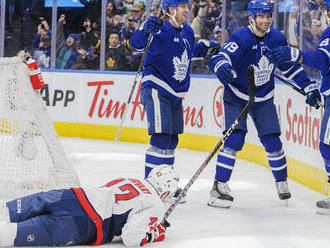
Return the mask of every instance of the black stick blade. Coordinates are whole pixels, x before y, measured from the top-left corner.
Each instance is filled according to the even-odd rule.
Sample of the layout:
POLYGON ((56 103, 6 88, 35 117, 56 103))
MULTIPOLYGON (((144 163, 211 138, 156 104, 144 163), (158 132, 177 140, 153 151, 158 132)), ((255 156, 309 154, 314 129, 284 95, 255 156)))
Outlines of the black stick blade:
POLYGON ((255 78, 254 69, 253 65, 250 65, 247 69, 248 89, 249 87, 249 102, 252 103, 255 101, 255 78))

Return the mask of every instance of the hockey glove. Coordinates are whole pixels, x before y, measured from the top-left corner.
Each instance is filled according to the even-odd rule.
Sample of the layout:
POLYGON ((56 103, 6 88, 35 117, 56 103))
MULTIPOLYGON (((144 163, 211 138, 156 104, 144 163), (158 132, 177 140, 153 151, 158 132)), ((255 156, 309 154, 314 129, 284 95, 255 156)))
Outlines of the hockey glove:
POLYGON ((306 103, 311 106, 316 108, 317 109, 321 106, 322 102, 321 100, 321 96, 318 85, 314 82, 312 82, 312 83, 304 88, 304 92, 306 93, 306 103))
POLYGON ((159 31, 163 24, 163 20, 159 18, 154 16, 150 16, 145 22, 142 26, 141 24, 140 30, 147 36, 150 34, 154 35, 155 34, 159 31))
MULTIPOLYGON (((236 73, 235 73, 234 69, 227 60, 222 60, 218 61, 214 68, 214 71, 221 83, 225 86, 226 86, 232 82, 234 77, 236 77, 236 73)), ((210 62, 209 65, 210 67, 210 62)))
POLYGON ((145 235, 147 236, 142 240, 140 245, 143 246, 147 243, 155 242, 159 242, 164 240, 165 238, 165 234, 166 228, 164 224, 165 223, 161 223, 157 226, 145 235))
POLYGON ((205 47, 205 56, 209 56, 210 57, 216 54, 217 54, 221 47, 216 41, 210 40, 201 39, 197 42, 203 44, 205 47))
POLYGON ((280 46, 271 50, 270 51, 270 57, 272 61, 276 65, 280 64, 284 62, 288 62, 299 63, 301 59, 302 55, 302 54, 297 48, 293 48, 288 46, 280 46))

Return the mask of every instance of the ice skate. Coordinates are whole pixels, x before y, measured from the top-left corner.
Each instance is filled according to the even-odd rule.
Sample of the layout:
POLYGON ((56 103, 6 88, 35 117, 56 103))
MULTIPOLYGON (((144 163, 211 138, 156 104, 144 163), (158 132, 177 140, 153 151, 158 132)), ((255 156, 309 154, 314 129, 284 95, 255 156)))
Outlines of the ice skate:
POLYGON ((317 206, 316 212, 320 214, 330 214, 330 198, 327 198, 316 202, 316 208, 317 206))
POLYGON ((276 187, 278 195, 280 200, 285 200, 286 202, 286 207, 288 204, 288 199, 292 198, 291 197, 291 193, 289 191, 288 185, 287 181, 280 181, 278 182, 274 182, 276 183, 276 187))
POLYGON ((216 180, 215 180, 211 191, 210 194, 210 198, 208 202, 208 206, 215 207, 226 208, 230 208, 232 203, 234 199, 230 194, 230 190, 228 185, 227 183, 223 183, 216 180))

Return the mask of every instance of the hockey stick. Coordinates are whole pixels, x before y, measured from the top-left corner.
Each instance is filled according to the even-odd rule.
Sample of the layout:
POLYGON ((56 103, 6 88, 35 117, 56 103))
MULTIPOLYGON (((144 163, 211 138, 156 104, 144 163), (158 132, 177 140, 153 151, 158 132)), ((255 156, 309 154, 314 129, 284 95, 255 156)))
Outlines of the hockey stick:
MULTIPOLYGON (((280 76, 278 74, 274 73, 274 77, 276 78, 285 84, 293 89, 299 93, 304 96, 306 96, 306 94, 303 90, 286 80, 280 76)), ((319 108, 319 107, 323 106, 322 102, 318 102, 317 104, 317 108, 319 108)))
POLYGON ((207 165, 230 135, 234 130, 238 124, 241 119, 247 114, 250 107, 254 102, 255 98, 255 91, 254 74, 254 70, 253 66, 249 66, 247 70, 248 83, 249 93, 249 98, 248 102, 244 107, 241 112, 233 123, 221 139, 214 148, 213 150, 207 157, 203 163, 195 173, 187 184, 183 189, 180 194, 167 210, 165 214, 164 219, 164 223, 182 198, 187 192, 192 185, 197 179, 207 165))
MULTIPOLYGON (((146 54, 150 46, 152 39, 152 35, 150 32, 148 39, 147 44, 145 47, 142 58, 141 59, 135 79, 128 98, 125 109, 124 108, 123 118, 122 118, 116 134, 115 141, 118 141, 124 122, 127 116, 128 111, 130 107, 130 105, 134 91, 142 70, 146 54)), ((158 17, 160 17, 161 11, 163 4, 164 0, 161 0, 158 11, 157 16, 158 17)))

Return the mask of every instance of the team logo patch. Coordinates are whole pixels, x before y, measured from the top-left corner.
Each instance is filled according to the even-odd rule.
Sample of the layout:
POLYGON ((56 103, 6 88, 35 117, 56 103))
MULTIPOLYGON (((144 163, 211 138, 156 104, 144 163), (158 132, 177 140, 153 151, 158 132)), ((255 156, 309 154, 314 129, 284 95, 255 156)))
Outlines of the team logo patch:
POLYGON ((177 37, 175 37, 173 41, 179 43, 179 38, 177 37))
POLYGON ((176 80, 180 81, 180 82, 184 80, 186 77, 189 65, 189 62, 187 50, 185 48, 185 50, 182 55, 181 58, 175 56, 173 59, 174 71, 175 69, 173 77, 176 80))
POLYGON ((253 66, 255 70, 255 85, 257 86, 261 86, 267 83, 270 79, 270 77, 274 69, 274 65, 270 63, 266 56, 263 55, 260 59, 257 66, 255 65, 253 65, 253 66))

